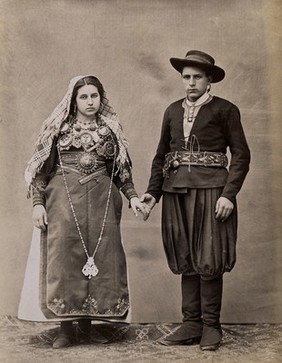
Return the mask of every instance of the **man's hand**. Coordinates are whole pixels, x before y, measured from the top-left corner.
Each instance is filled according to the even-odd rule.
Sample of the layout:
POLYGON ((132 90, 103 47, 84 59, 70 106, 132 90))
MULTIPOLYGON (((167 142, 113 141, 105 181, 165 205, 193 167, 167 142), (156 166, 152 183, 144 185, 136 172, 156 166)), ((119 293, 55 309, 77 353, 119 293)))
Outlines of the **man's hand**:
POLYGON ((232 202, 228 199, 224 197, 220 197, 217 201, 215 210, 216 218, 216 219, 221 221, 222 222, 223 222, 229 217, 232 212, 234 208, 234 206, 232 202))
POLYGON ((143 214, 143 218, 145 221, 148 217, 148 214, 146 205, 141 202, 138 197, 134 197, 130 199, 130 204, 134 214, 135 214, 136 218, 138 216, 138 212, 141 212, 143 214))
POLYGON ((33 208, 32 219, 34 226, 44 231, 46 230, 46 225, 48 224, 47 219, 47 215, 45 207, 42 205, 35 205, 33 208))
POLYGON ((144 193, 141 197, 140 200, 144 205, 145 206, 147 215, 145 219, 144 217, 144 220, 147 220, 149 216, 151 211, 155 205, 156 204, 156 200, 152 195, 148 193, 144 193))

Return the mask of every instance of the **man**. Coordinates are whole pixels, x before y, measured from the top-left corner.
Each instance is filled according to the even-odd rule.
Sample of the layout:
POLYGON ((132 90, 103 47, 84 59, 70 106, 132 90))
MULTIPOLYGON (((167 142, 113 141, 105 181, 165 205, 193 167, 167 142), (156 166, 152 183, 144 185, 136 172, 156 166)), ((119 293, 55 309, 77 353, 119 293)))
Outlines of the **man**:
POLYGON ((170 58, 171 64, 181 75, 187 97, 171 104, 165 112, 159 144, 152 164, 151 175, 146 193, 140 199, 146 203, 149 212, 163 195, 162 218, 162 237, 169 266, 173 273, 181 274, 183 322, 178 330, 166 338, 165 345, 182 344, 193 344, 199 341, 201 350, 215 350, 219 347, 222 336, 220 320, 223 280, 223 273, 233 269, 236 257, 237 217, 236 196, 242 185, 249 169, 250 153, 241 123, 239 110, 235 105, 224 99, 209 94, 211 84, 221 81, 225 75, 224 70, 216 65, 214 59, 202 51, 192 50, 187 53, 185 58, 170 58), (231 155, 229 170, 227 168, 228 160, 226 156, 227 147, 231 155))

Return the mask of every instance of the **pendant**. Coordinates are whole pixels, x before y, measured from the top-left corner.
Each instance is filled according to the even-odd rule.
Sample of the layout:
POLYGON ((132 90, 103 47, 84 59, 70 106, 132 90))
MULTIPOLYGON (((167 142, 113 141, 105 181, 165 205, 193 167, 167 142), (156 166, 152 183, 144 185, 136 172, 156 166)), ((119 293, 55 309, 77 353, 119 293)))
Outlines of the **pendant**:
POLYGON ((89 174, 93 172, 97 167, 97 160, 96 156, 92 153, 88 152, 82 152, 78 157, 77 167, 83 172, 87 174, 89 174))
POLYGON ((100 126, 102 127, 99 127, 97 131, 100 136, 105 137, 109 135, 110 134, 110 130, 109 128, 105 126, 100 126))
POLYGON ((114 143, 110 141, 106 141, 103 147, 104 149, 104 154, 106 158, 112 158, 114 156, 115 152, 115 147, 114 143))
POLYGON ((64 122, 61 127, 60 131, 63 133, 65 133, 69 130, 70 126, 69 123, 65 122, 64 122))
POLYGON ((59 143, 62 148, 66 148, 66 147, 70 146, 70 145, 72 141, 72 135, 70 134, 63 134, 60 138, 59 143))
POLYGON ((86 145, 91 143, 93 140, 92 135, 89 133, 87 132, 85 132, 80 135, 80 139, 82 144, 86 144, 86 145))
POLYGON ((90 279, 98 274, 99 271, 94 261, 94 257, 88 257, 88 259, 82 270, 82 273, 90 279))

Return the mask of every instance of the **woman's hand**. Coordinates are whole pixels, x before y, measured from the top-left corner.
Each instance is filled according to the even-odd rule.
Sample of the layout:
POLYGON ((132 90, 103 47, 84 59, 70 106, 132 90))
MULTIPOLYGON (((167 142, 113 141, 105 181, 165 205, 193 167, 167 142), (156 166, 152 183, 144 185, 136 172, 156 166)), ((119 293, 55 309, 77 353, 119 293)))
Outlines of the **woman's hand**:
POLYGON ((136 217, 137 215, 138 217, 138 212, 141 212, 143 214, 143 218, 145 221, 148 217, 147 212, 145 205, 136 197, 134 197, 130 199, 130 205, 136 217))
POLYGON ((223 222, 229 217, 232 212, 234 208, 234 206, 232 202, 228 199, 224 197, 221 197, 217 200, 215 212, 216 216, 216 219, 221 221, 222 222, 223 222))
POLYGON ((144 216, 144 220, 147 220, 149 216, 151 211, 155 205, 156 204, 156 200, 151 194, 147 193, 146 193, 142 195, 140 199, 141 202, 144 203, 146 210, 146 219, 144 216))
POLYGON ((47 215, 45 207, 42 205, 38 204, 33 207, 32 219, 34 226, 44 231, 46 230, 46 225, 48 224, 47 219, 47 215))

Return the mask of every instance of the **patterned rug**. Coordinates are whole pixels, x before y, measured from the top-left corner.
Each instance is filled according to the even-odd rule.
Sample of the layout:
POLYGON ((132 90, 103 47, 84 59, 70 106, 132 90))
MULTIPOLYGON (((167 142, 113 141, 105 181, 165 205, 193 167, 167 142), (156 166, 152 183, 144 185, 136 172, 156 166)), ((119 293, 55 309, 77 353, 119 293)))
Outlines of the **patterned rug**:
POLYGON ((190 346, 164 346, 159 344, 165 337, 173 332, 178 328, 180 324, 110 324, 106 323, 92 324, 92 344, 75 344, 69 348, 58 350, 52 349, 52 342, 59 329, 58 325, 53 324, 24 322, 12 317, 7 316, 0 319, 0 363, 7 363, 31 363, 35 362, 46 363, 50 362, 55 363, 60 362, 77 363, 89 361, 103 363, 113 362, 122 363, 169 363, 173 362, 206 363, 282 363, 282 325, 259 324, 255 325, 223 325, 223 340, 220 348, 215 352, 202 352, 198 345, 190 346))

